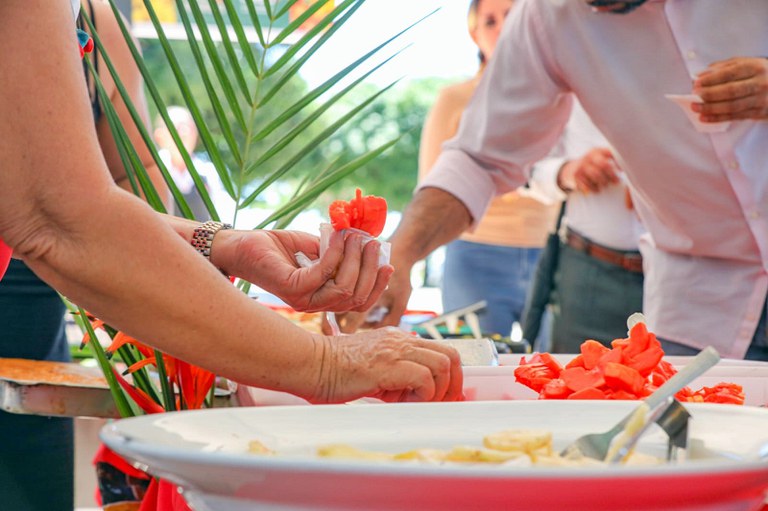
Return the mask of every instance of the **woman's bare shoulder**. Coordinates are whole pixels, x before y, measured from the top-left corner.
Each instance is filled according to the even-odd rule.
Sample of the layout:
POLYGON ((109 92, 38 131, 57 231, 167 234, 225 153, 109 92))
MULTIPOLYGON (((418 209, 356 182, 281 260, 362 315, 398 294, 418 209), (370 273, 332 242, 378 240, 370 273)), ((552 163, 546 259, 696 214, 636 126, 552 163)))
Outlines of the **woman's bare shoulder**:
POLYGON ((476 87, 476 81, 473 79, 450 85, 441 89, 432 110, 445 120, 455 117, 459 118, 469 102, 476 87))
POLYGON ((477 80, 473 77, 472 79, 449 85, 440 90, 438 101, 454 107, 460 110, 464 109, 468 103, 477 85, 477 80))

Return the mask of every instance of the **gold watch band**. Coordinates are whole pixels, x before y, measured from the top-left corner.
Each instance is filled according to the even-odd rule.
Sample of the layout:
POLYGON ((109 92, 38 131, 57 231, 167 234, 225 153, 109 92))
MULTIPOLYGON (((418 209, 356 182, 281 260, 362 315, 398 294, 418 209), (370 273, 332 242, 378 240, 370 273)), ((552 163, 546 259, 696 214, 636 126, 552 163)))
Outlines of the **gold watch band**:
POLYGON ((191 242, 192 246, 201 254, 208 259, 210 259, 211 248, 214 236, 220 230, 232 229, 232 225, 224 223, 212 221, 206 221, 196 228, 194 230, 191 242))

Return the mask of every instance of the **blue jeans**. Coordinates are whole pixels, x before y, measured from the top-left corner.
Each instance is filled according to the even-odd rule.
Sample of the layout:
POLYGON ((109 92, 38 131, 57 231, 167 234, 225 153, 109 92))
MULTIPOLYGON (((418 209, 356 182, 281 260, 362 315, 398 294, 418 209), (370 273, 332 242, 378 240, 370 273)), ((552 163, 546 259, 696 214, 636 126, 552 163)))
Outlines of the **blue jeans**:
POLYGON ((487 301, 487 307, 478 313, 481 328, 484 333, 489 334, 497 333, 503 336, 509 336, 514 322, 520 321, 526 301, 529 286, 541 252, 541 248, 521 248, 477 243, 457 240, 447 245, 443 274, 442 291, 443 307, 446 312, 467 306, 482 300, 487 301))
MULTIPOLYGON (((768 302, 765 303, 762 314, 751 343, 744 358, 748 360, 768 361, 768 333, 766 330, 767 319, 766 314, 768 310, 768 302)), ((674 342, 658 338, 666 355, 683 356, 690 356, 695 355, 701 350, 674 342)))

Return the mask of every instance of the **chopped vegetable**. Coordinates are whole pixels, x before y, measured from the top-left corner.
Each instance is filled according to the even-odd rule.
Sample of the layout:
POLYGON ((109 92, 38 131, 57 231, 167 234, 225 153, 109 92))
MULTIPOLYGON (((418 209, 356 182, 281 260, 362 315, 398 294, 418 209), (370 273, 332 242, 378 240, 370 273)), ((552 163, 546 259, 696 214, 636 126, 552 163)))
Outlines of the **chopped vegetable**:
POLYGON ((379 236, 383 230, 386 221, 387 209, 387 204, 384 198, 370 195, 363 197, 361 190, 357 188, 355 198, 350 201, 334 201, 329 208, 329 215, 332 227, 337 231, 352 228, 364 231, 374 237, 379 236))
MULTIPOLYGON (((549 353, 535 353, 527 361, 524 356, 515 371, 516 381, 539 393, 539 399, 592 399, 637 400, 648 396, 676 373, 674 367, 663 359, 664 353, 655 335, 648 331, 644 322, 636 322, 631 328, 628 339, 615 339, 609 348, 591 339, 581 344, 580 353, 563 368, 549 353)), ((687 387, 678 392, 675 396, 679 401, 739 404, 744 404, 745 396, 741 386, 733 383, 720 383, 713 387, 707 387, 694 391, 687 387)))

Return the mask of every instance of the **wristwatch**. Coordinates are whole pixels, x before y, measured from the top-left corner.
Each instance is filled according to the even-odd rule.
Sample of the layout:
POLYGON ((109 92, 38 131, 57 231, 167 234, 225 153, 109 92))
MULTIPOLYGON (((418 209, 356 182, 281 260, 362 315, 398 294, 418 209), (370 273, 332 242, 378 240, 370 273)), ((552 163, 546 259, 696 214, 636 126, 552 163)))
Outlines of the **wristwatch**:
POLYGON ((201 254, 206 258, 210 260, 211 247, 215 234, 221 230, 231 229, 233 225, 214 221, 206 221, 196 228, 194 230, 191 242, 192 246, 201 254))

